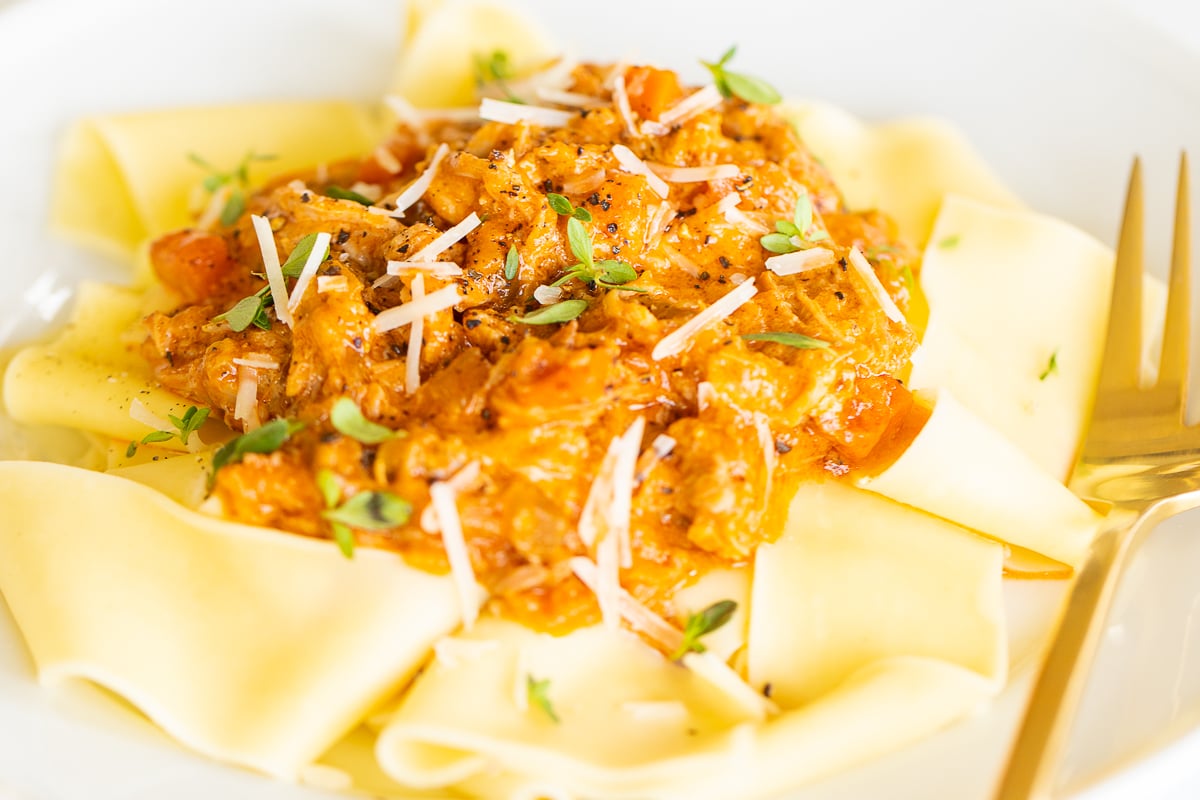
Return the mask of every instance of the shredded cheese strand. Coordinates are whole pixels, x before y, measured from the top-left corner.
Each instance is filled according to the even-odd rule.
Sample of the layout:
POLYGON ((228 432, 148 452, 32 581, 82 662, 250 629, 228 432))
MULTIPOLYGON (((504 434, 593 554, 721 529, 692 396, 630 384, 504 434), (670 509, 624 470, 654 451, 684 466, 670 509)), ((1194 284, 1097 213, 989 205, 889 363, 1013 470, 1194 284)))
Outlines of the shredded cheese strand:
POLYGON ((294 323, 288 305, 288 296, 285 278, 283 274, 273 233, 269 220, 262 216, 252 214, 251 219, 259 245, 277 317, 281 322, 289 327, 294 323))
POLYGON ((231 360, 236 365, 250 367, 258 369, 279 369, 280 365, 276 360, 272 359, 268 356, 259 354, 251 354, 245 358, 236 357, 231 360))
POLYGON ((815 247, 790 253, 768 257, 765 262, 766 268, 780 276, 792 275, 823 267, 831 266, 837 262, 834 253, 825 247, 815 247))
POLYGON ((386 172, 391 175, 398 174, 403 169, 403 165, 391 150, 385 145, 380 144, 373 152, 373 157, 378 165, 386 172))
POLYGON ((705 327, 728 316, 753 297, 758 291, 754 278, 750 278, 733 289, 710 306, 702 310, 677 329, 660 340, 653 349, 651 357, 655 360, 661 360, 681 353, 696 334, 705 327))
POLYGON ((461 276, 463 272, 460 265, 454 262, 430 261, 387 261, 387 276, 397 276, 405 271, 417 271, 431 274, 434 277, 443 279, 461 276))
POLYGON ((134 397, 130 403, 129 408, 129 415, 134 421, 154 430, 169 430, 173 427, 167 420, 157 416, 146 407, 139 398, 134 397))
POLYGON ((317 291, 321 293, 343 291, 348 291, 350 287, 349 280, 346 275, 319 275, 316 280, 317 284, 317 291))
POLYGON ((477 213, 473 212, 457 224, 446 230, 430 243, 412 256, 411 261, 435 262, 441 254, 464 238, 482 223, 477 213))
POLYGON ((449 154, 448 144, 440 143, 425 170, 397 196, 394 202, 395 208, 391 210, 384 209, 374 206, 368 210, 392 217, 399 218, 427 192, 443 159, 449 154))
MULTIPOLYGON (((621 588, 618 592, 620 616, 634 628, 647 635, 669 653, 678 650, 683 641, 683 635, 678 629, 635 599, 627 590, 621 588)), ((587 557, 579 556, 568 559, 568 564, 575 575, 593 593, 597 593, 598 577, 597 565, 587 557)))
POLYGON ((469 552, 466 545, 456 504, 456 493, 453 487, 445 482, 435 482, 429 486, 430 496, 441 531, 444 548, 451 568, 451 572, 460 601, 464 629, 471 630, 478 615, 477 586, 469 552))
POLYGON ((891 321, 907 325, 907 320, 890 296, 870 264, 865 257, 857 247, 853 247, 849 254, 849 261, 851 265, 867 285, 868 290, 877 301, 886 315, 891 321))
POLYGON ((237 371, 238 379, 238 387, 235 401, 234 418, 239 421, 243 422, 246 432, 250 432, 262 426, 258 411, 258 372, 254 367, 240 366, 237 371))
MULTIPOLYGON (((695 116, 721 104, 724 99, 714 84, 709 84, 680 101, 660 114, 657 124, 669 130, 673 126, 684 123, 695 116)), ((646 132, 644 124, 642 131, 646 132)))
MULTIPOLYGON (((452 487, 457 494, 468 490, 474 485, 481 475, 480 461, 472 461, 445 480, 444 483, 452 487)), ((432 505, 428 505, 422 512, 420 519, 420 526, 426 533, 437 533, 440 529, 437 521, 437 517, 432 505)))
POLYGON ((294 313, 298 307, 305 292, 315 276, 328 250, 332 238, 329 233, 321 232, 316 235, 313 246, 298 277, 288 302, 289 313, 294 313))
POLYGON ((491 98, 482 98, 478 113, 479 117, 485 120, 509 124, 525 122, 544 127, 563 127, 568 125, 575 113, 547 107, 502 101, 491 98))
POLYGON ((613 145, 611 151, 621 168, 628 173, 644 176, 652 189, 662 198, 667 198, 670 188, 667 183, 653 172, 647 164, 643 161, 626 146, 621 144, 613 145))
POLYGON ((639 416, 622 436, 611 478, 612 501, 609 507, 609 536, 615 538, 618 544, 620 568, 628 569, 633 567, 631 535, 632 496, 635 486, 635 472, 641 444, 645 429, 645 419, 639 416))
POLYGON ((580 176, 574 180, 563 181, 562 190, 565 195, 581 195, 590 193, 601 186, 607 178, 607 172, 605 169, 598 169, 592 173, 580 176))
POLYGON ((550 305, 557 302, 562 298, 563 290, 561 287, 556 287, 548 285, 539 285, 533 292, 534 299, 541 305, 550 305))
MULTIPOLYGON (((407 350, 405 370, 405 389, 407 394, 412 395, 420 387, 420 361, 424 330, 424 317, 417 317, 411 324, 407 350)), ((419 273, 413 277, 411 284, 412 301, 417 302, 425 297, 425 279, 423 274, 419 273)))
POLYGON ((413 322, 416 320, 455 306, 462 298, 456 286, 448 286, 427 295, 419 301, 410 302, 386 310, 377 315, 372 325, 376 333, 383 333, 413 322))
POLYGON ((671 183, 693 183, 724 179, 736 178, 740 173, 740 168, 734 164, 726 164, 690 167, 677 167, 669 165, 651 162, 644 162, 649 169, 666 182, 671 183))
POLYGON ((629 99, 623 70, 620 74, 616 74, 612 82, 612 93, 614 104, 628 134, 632 137, 637 137, 639 133, 629 99))

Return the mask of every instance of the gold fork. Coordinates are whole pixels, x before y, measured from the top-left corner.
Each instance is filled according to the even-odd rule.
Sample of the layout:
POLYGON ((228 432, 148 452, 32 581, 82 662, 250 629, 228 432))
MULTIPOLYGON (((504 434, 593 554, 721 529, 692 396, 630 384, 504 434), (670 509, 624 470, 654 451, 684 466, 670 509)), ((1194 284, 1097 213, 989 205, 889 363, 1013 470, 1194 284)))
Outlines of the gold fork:
POLYGON ((1131 553, 1144 535, 1163 519, 1200 505, 1200 428, 1189 427, 1185 419, 1189 368, 1190 310, 1190 246, 1187 154, 1183 154, 1179 169, 1172 262, 1160 370, 1154 387, 1141 387, 1141 326, 1143 263, 1143 195, 1140 161, 1133 163, 1118 247, 1109 322, 1092 420, 1072 481, 1072 488, 1084 497, 1112 507, 1076 577, 1055 638, 1048 651, 995 800, 1040 800, 1051 797, 1053 784, 1120 575, 1131 553))

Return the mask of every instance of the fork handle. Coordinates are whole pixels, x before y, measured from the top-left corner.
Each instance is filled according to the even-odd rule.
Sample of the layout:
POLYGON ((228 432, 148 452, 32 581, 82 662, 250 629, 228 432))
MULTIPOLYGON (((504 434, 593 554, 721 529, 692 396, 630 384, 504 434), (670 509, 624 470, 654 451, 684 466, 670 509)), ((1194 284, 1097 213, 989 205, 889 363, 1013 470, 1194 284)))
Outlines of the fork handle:
POLYGON ((1147 530, 1171 512, 1153 506, 1130 521, 1128 514, 1109 523, 1096 537, 1086 560, 1079 572, 1066 602, 1057 633, 1047 653, 994 800, 1045 800, 1052 796, 1053 783, 1090 670, 1117 584, 1133 544, 1147 530))

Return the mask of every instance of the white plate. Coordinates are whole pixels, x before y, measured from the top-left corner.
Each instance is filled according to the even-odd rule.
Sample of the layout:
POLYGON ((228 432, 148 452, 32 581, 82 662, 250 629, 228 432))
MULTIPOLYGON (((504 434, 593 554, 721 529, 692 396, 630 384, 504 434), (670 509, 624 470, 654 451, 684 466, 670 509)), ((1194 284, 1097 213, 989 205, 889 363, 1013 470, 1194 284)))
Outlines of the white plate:
MULTIPOLYGON (((830 99, 870 118, 932 113, 957 122, 1002 177, 1036 208, 1061 216, 1106 240, 1113 239, 1130 154, 1143 154, 1149 173, 1151 232, 1165 239, 1173 163, 1179 148, 1200 142, 1200 59, 1144 20, 1172 18, 1166 2, 1144 6, 1138 18, 1114 4, 919 0, 902 4, 883 0, 785 4, 762 0, 580 4, 541 0, 526 4, 582 56, 638 56, 704 78, 695 59, 712 57, 739 42, 738 67, 771 78, 786 94, 830 99)), ((87 113, 264 99, 342 97, 374 100, 387 88, 401 14, 389 0, 300 1, 214 0, 188 5, 135 0, 0 0, 0 239, 3 243, 0 344, 44 327, 61 310, 74 275, 118 272, 45 235, 45 216, 55 140, 69 120, 87 113)), ((1200 780, 1200 546, 1195 517, 1164 526, 1137 560, 1122 592, 1062 783, 1068 792, 1090 784, 1086 798, 1195 798, 1200 780)), ((321 794, 216 765, 185 752, 111 698, 83 687, 49 693, 35 685, 31 664, 6 609, 0 603, 0 799, 313 798, 321 794)), ((996 703, 953 729, 886 758, 797 793, 794 800, 955 798, 986 800, 1020 708, 1028 669, 996 703)), ((1050 615, 1057 586, 1010 586, 1017 619, 1050 615)))

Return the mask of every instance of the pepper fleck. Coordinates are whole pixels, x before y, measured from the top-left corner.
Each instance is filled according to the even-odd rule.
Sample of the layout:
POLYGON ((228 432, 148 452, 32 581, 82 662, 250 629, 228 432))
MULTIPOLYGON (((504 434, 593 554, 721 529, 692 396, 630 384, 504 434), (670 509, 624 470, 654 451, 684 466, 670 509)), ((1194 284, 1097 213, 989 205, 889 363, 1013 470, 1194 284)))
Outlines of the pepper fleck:
POLYGON ((619 230, 617 223, 611 221, 606 227, 607 231, 611 234, 615 234, 619 230))

